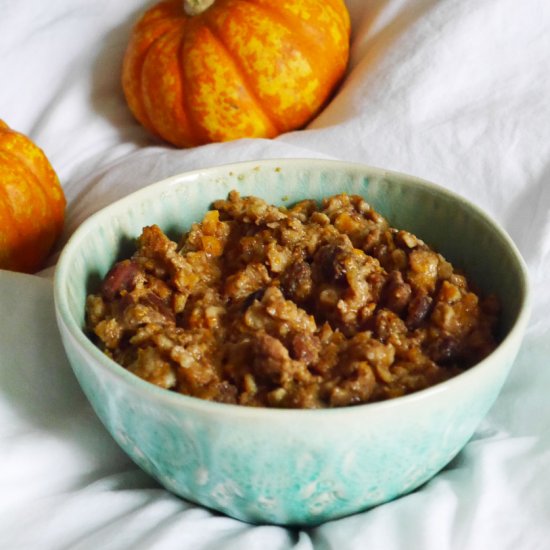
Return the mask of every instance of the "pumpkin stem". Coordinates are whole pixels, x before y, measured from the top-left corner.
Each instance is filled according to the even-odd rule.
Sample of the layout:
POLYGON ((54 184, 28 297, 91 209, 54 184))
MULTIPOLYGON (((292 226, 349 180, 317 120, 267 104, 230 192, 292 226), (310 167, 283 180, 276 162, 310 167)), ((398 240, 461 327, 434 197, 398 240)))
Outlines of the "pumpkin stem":
POLYGON ((187 15, 192 16, 198 15, 210 7, 216 0, 183 0, 184 11, 187 15))

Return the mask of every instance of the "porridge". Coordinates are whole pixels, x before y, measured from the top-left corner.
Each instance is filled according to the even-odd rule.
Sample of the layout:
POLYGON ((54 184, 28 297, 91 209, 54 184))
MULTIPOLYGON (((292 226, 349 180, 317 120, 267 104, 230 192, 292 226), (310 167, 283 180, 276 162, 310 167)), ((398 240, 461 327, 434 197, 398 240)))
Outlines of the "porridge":
POLYGON ((200 223, 195 223, 179 242, 172 241, 155 225, 143 228, 133 257, 117 262, 106 276, 97 292, 86 299, 87 327, 93 339, 109 357, 144 380, 173 391, 213 401, 245 405, 292 408, 319 408, 348 406, 397 397, 426 388, 458 374, 486 357, 496 346, 495 331, 499 310, 495 296, 479 297, 462 273, 412 233, 394 228, 360 196, 341 194, 326 198, 320 203, 307 199, 287 208, 274 206, 257 197, 242 197, 233 190, 226 200, 217 200, 200 223))

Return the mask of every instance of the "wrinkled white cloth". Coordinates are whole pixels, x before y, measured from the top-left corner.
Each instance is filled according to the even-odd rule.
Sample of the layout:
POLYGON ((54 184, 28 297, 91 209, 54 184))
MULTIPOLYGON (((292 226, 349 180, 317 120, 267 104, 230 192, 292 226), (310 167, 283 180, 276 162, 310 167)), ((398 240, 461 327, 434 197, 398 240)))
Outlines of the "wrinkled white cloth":
POLYGON ((51 259, 52 268, 34 277, 0 271, 0 549, 257 549, 486 550, 490 548, 532 550, 550 549, 550 368, 550 289, 550 1, 539 0, 348 0, 353 29, 350 68, 335 98, 308 128, 269 140, 243 140, 180 151, 154 140, 135 122, 126 107, 120 86, 120 66, 130 30, 138 14, 150 3, 143 0, 23 0, 0 0, 0 118, 41 145, 62 181, 68 201, 66 230, 60 246, 89 214, 134 190, 181 171, 250 159, 292 157, 325 157, 354 161, 413 174, 455 190, 489 212, 512 236, 529 266, 535 300, 526 339, 502 393, 471 441, 448 467, 416 492, 371 510, 312 529, 294 530, 271 526, 253 526, 211 512, 169 494, 129 461, 97 420, 73 376, 61 346, 54 319, 51 280, 56 254, 51 259))

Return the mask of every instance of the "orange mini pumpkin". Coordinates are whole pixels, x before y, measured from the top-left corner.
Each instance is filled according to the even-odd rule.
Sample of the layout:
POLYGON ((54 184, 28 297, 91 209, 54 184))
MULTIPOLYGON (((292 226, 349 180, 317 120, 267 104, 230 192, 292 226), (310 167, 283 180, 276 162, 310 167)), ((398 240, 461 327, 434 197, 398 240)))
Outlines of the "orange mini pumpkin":
POLYGON ((274 137, 281 133, 302 127, 320 111, 343 76, 348 63, 350 31, 349 15, 343 0, 168 0, 156 4, 143 15, 134 28, 123 62, 122 84, 128 105, 139 122, 155 134, 179 147, 185 147, 246 137, 274 137))
POLYGON ((0 119, 0 268, 4 269, 31 273, 39 269, 62 231, 65 207, 65 198, 57 176, 42 150, 33 143, 28 137, 9 128, 4 122, 0 119))

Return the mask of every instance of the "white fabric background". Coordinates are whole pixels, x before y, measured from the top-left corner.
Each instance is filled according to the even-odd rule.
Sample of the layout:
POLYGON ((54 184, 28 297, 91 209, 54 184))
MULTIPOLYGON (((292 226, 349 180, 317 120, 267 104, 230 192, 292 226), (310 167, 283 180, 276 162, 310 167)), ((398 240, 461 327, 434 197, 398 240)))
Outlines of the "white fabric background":
POLYGON ((472 440, 447 468, 417 492, 372 510, 309 530, 249 525, 215 514, 170 495, 138 469, 121 453, 92 412, 67 365, 55 326, 51 288, 52 267, 37 277, 0 272, 0 549, 260 549, 264 550, 355 549, 550 549, 550 321, 547 314, 550 303, 550 1, 539 0, 348 0, 353 29, 350 71, 334 100, 307 130, 290 133, 273 140, 245 140, 179 151, 151 139, 133 120, 124 103, 119 82, 121 61, 132 23, 147 4, 146 0, 0 0, 0 118, 29 136, 44 149, 62 181, 69 203, 64 241, 87 215, 131 191, 181 171, 242 160, 281 157, 327 157, 360 162, 414 174, 452 189, 475 202, 498 220, 515 240, 529 267, 536 300, 526 339, 503 392, 472 440))

